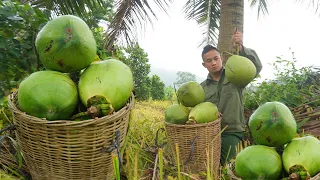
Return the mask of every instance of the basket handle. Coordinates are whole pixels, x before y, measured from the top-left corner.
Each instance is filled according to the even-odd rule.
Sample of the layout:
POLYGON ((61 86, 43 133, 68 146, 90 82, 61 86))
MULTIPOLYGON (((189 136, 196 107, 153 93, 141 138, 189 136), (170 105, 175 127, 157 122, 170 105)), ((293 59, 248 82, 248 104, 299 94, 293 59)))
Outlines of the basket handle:
POLYGON ((198 137, 197 135, 191 142, 190 145, 191 143, 191 147, 190 151, 189 156, 184 163, 184 165, 185 165, 191 161, 192 160, 193 152, 194 154, 195 143, 198 137))

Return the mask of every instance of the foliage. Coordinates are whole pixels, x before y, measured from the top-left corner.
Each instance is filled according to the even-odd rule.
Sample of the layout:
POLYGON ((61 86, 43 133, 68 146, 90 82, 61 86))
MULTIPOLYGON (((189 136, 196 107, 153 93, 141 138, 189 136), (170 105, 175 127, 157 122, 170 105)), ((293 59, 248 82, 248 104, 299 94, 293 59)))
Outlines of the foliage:
POLYGON ((0 179, 5 180, 15 180, 17 179, 13 176, 8 174, 2 170, 0 170, 0 179))
POLYGON ((190 20, 195 20, 199 26, 203 29, 203 37, 204 37, 200 45, 204 45, 209 44, 217 45, 219 33, 219 25, 220 17, 221 5, 221 1, 215 1, 209 0, 197 1, 187 0, 183 8, 183 12, 184 12, 187 19, 190 20))
POLYGON ((176 87, 180 87, 183 84, 189 81, 196 81, 196 75, 189 72, 178 71, 177 74, 176 82, 174 82, 174 84, 176 87))
POLYGON ((34 41, 40 28, 48 20, 47 14, 43 12, 38 8, 34 8, 27 4, 22 5, 17 2, 4 1, 0 3, 0 24, 1 28, 0 33, 0 51, 5 53, 0 53, 0 98, 7 94, 12 88, 17 87, 20 81, 29 74, 35 71, 42 69, 43 67, 39 61, 35 52, 35 48, 34 41))
POLYGON ((285 60, 280 58, 282 57, 277 57, 277 59, 272 65, 275 71, 275 80, 266 80, 254 86, 249 87, 245 92, 244 98, 245 108, 252 110, 254 110, 260 105, 266 102, 271 101, 279 101, 284 103, 289 107, 296 107, 299 105, 317 100, 318 100, 320 96, 320 92, 319 73, 316 68, 310 66, 297 68, 295 57, 291 60, 285 60))
POLYGON ((110 52, 105 49, 104 50, 103 43, 103 36, 104 28, 102 27, 96 27, 92 29, 93 34, 96 41, 97 47, 97 55, 100 60, 104 60, 109 57, 112 56, 112 52, 110 52))
POLYGON ((149 59, 147 53, 137 44, 133 45, 126 48, 123 48, 124 52, 120 50, 118 51, 118 55, 119 59, 129 66, 131 69, 133 74, 134 82, 134 92, 137 100, 148 100, 150 96, 150 88, 151 82, 148 76, 150 72, 150 64, 148 64, 149 59))
MULTIPOLYGON (((136 35, 142 30, 144 25, 148 22, 152 23, 152 19, 157 17, 151 4, 150 1, 142 0, 134 0, 128 1, 118 0, 115 5, 116 11, 114 16, 105 34, 106 45, 106 49, 110 49, 117 41, 118 45, 123 40, 122 42, 130 44, 136 40, 136 35)), ((165 12, 167 11, 168 3, 172 0, 153 0, 153 4, 155 5, 165 12)))
POLYGON ((110 22, 114 15, 113 9, 114 5, 114 0, 93 0, 73 1, 57 0, 53 1, 49 0, 27 0, 24 2, 30 2, 32 6, 43 9, 50 9, 51 19, 57 16, 70 14, 78 16, 84 20, 88 24, 90 28, 98 27, 101 20, 108 22, 110 22))
POLYGON ((153 100, 164 100, 165 96, 165 92, 164 91, 165 85, 161 80, 159 76, 155 75, 154 74, 151 78, 151 96, 153 100))
POLYGON ((175 91, 173 87, 172 86, 168 86, 166 87, 165 88, 165 100, 170 100, 174 99, 175 93, 175 91))

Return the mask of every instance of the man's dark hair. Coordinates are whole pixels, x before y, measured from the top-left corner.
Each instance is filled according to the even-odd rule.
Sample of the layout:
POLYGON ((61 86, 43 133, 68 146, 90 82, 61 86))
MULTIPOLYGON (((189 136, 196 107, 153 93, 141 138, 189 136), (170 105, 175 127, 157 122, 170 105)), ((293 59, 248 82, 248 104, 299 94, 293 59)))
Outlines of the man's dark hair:
POLYGON ((210 50, 214 50, 218 52, 220 51, 215 47, 211 45, 207 45, 203 48, 202 52, 202 56, 201 57, 203 57, 203 55, 210 51, 210 50))

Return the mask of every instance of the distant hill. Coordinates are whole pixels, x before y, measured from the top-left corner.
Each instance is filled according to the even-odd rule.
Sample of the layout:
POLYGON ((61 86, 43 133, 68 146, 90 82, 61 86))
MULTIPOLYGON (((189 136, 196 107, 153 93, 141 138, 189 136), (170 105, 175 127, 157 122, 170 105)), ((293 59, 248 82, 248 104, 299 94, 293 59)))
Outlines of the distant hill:
MULTIPOLYGON (((159 76, 161 80, 165 83, 166 86, 170 86, 171 84, 173 87, 173 83, 176 81, 177 75, 176 75, 178 71, 164 69, 162 68, 155 68, 151 66, 151 71, 149 75, 150 77, 155 74, 159 76)), ((196 75, 196 80, 198 83, 202 82, 205 78, 197 76, 196 75)))

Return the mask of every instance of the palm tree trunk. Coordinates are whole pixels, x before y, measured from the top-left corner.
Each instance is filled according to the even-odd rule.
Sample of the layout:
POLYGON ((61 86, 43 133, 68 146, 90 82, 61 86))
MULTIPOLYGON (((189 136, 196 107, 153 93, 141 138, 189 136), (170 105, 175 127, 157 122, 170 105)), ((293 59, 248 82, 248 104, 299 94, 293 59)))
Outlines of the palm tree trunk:
MULTIPOLYGON (((243 32, 244 16, 244 0, 221 0, 221 9, 219 32, 218 45, 218 49, 222 52, 227 52, 234 53, 235 51, 232 47, 232 34, 234 33, 234 29, 237 28, 239 32, 243 32)), ((226 61, 230 55, 223 53, 222 57, 225 63, 226 61)))

